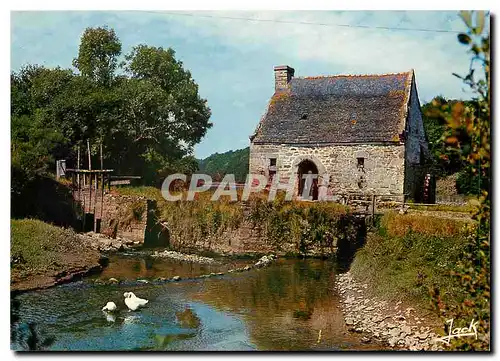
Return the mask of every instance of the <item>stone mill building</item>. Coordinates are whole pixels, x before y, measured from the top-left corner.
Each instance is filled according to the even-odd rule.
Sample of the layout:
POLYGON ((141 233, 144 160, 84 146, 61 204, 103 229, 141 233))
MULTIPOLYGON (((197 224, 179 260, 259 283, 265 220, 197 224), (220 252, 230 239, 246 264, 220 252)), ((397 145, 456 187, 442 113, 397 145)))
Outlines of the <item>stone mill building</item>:
POLYGON ((300 197, 304 184, 303 175, 310 173, 319 175, 311 194, 314 200, 325 193, 333 196, 347 194, 404 196, 408 199, 420 200, 423 188, 426 156, 429 150, 424 130, 414 71, 400 73, 376 75, 345 75, 306 77, 294 77, 294 69, 288 66, 276 66, 274 70, 275 80, 275 91, 261 120, 251 138, 249 168, 250 174, 263 174, 271 178, 278 176, 280 184, 294 181, 296 197, 300 197))

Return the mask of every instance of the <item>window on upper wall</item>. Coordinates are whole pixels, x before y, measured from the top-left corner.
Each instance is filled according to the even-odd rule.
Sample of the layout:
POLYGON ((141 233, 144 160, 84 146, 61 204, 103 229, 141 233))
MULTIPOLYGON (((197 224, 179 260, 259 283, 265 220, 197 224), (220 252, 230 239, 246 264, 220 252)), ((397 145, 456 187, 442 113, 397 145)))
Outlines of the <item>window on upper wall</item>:
POLYGON ((360 168, 364 168, 364 158, 362 157, 358 157, 357 160, 357 167, 360 168))
POLYGON ((277 159, 275 158, 270 158, 270 166, 276 166, 276 163, 277 159))

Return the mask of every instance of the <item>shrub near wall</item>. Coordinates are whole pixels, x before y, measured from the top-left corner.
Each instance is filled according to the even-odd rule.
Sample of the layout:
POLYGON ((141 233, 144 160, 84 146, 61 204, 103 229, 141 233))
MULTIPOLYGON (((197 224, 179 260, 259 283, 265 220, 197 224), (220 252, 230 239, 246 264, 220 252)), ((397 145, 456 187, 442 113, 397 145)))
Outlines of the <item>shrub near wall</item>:
POLYGON ((212 202, 210 198, 212 194, 208 192, 197 194, 195 201, 179 201, 173 202, 167 201, 162 198, 157 198, 157 213, 158 221, 165 225, 168 229, 171 243, 176 249, 191 248, 196 248, 208 250, 212 247, 212 243, 216 242, 226 230, 233 229, 238 227, 243 218, 243 210, 240 203, 232 202, 226 197, 222 197, 220 201, 212 202))
POLYGON ((252 200, 248 220, 253 226, 258 228, 266 239, 277 251, 290 253, 296 255, 327 255, 335 253, 339 239, 346 237, 346 227, 342 222, 348 213, 348 208, 339 204, 328 202, 301 202, 297 201, 285 202, 281 197, 272 202, 260 199, 252 200))

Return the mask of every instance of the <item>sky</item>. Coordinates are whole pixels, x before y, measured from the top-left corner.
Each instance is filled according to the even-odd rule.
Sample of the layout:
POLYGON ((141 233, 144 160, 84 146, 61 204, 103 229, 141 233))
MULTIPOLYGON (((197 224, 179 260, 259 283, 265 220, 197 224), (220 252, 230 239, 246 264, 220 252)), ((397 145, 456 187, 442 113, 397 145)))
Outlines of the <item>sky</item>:
POLYGON ((86 11, 45 11, 40 12, 11 12, 11 71, 17 71, 25 64, 36 64, 52 67, 71 68, 72 59, 77 55, 81 35, 85 28, 106 25, 114 29, 122 42, 122 53, 127 53, 138 44, 174 48, 177 57, 192 74, 199 87, 200 95, 207 100, 212 112, 211 121, 214 125, 195 149, 196 158, 204 158, 213 153, 243 148, 249 145, 249 137, 255 129, 274 91, 274 79, 273 66, 288 65, 294 68, 296 76, 393 73, 414 69, 421 104, 440 94, 448 98, 470 99, 460 80, 451 73, 465 74, 468 70, 470 57, 465 46, 458 44, 456 32, 434 32, 387 30, 373 27, 436 29, 464 32, 465 26, 456 12, 420 11, 208 11, 203 12, 147 11, 118 11, 108 12, 86 11), (250 21, 233 18, 259 19, 267 21, 250 21))

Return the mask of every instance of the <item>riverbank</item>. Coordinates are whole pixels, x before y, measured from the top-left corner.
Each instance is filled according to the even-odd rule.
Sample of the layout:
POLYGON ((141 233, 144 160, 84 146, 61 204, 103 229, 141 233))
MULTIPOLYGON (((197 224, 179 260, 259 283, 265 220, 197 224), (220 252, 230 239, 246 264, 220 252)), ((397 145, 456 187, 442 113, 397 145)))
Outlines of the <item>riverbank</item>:
POLYGON ((391 302, 369 294, 368 284, 362 284, 355 279, 350 272, 337 275, 336 286, 341 298, 341 307, 349 332, 364 333, 363 341, 367 343, 374 342, 382 342, 394 349, 417 351, 436 351, 441 349, 441 345, 436 340, 439 336, 432 330, 437 327, 436 317, 424 318, 422 311, 406 305, 401 301, 391 302))
MULTIPOLYGON (((78 279, 85 276, 102 272, 109 256, 117 252, 123 252, 143 245, 142 243, 118 237, 113 239, 101 234, 90 232, 82 234, 77 234, 72 230, 58 227, 36 220, 11 220, 12 235, 11 240, 11 291, 22 292, 46 288, 78 279)), ((204 272, 191 279, 221 276, 227 273, 241 272, 266 266, 277 258, 273 255, 264 256, 257 260, 249 259, 242 265, 234 264, 216 259, 195 254, 189 254, 166 250, 153 252, 149 257, 156 258, 169 258, 187 264, 213 265, 224 268, 215 272, 204 272)), ((141 284, 160 283, 184 279, 184 275, 175 274, 168 278, 164 277, 148 280, 143 278, 136 281, 141 284)), ((94 281, 99 284, 114 284, 123 281, 113 277, 104 279, 100 277, 94 281)))
POLYGON ((445 348, 444 344, 436 340, 444 330, 445 324, 433 307, 434 301, 430 295, 438 289, 440 300, 452 305, 459 304, 467 291, 451 277, 466 249, 467 243, 467 234, 473 230, 474 224, 470 221, 411 214, 401 215, 394 212, 387 212, 367 235, 365 245, 356 252, 349 271, 337 277, 336 287, 341 297, 341 304, 346 324, 351 332, 358 332, 366 334, 366 343, 375 340, 383 342, 394 349, 409 350, 440 350, 445 348))
POLYGON ((98 250, 94 248, 82 237, 71 230, 58 227, 33 219, 24 219, 22 220, 11 220, 11 291, 20 292, 30 290, 46 288, 72 280, 101 270, 104 260, 98 250))

